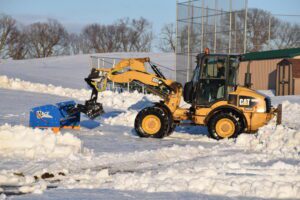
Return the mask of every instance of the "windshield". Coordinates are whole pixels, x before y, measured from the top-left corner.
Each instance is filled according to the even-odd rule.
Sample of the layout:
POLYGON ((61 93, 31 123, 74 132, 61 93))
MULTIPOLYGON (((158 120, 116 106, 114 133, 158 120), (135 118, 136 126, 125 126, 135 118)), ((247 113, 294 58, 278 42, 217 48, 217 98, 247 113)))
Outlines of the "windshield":
POLYGON ((192 81, 194 84, 198 82, 200 73, 200 66, 197 64, 195 68, 193 76, 192 81))
POLYGON ((229 66, 228 80, 228 84, 229 86, 233 86, 236 85, 236 80, 238 72, 239 64, 239 58, 237 57, 230 57, 229 63, 230 67, 229 66))

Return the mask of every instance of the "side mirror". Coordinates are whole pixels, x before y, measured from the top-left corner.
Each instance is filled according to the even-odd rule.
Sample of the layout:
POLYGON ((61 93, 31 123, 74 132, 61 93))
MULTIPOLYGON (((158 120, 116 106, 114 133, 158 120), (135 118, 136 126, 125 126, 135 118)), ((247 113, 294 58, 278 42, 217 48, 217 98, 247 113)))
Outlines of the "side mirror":
POLYGON ((189 82, 188 82, 184 85, 183 96, 184 97, 184 101, 188 103, 192 103, 193 97, 193 82, 191 81, 189 82))

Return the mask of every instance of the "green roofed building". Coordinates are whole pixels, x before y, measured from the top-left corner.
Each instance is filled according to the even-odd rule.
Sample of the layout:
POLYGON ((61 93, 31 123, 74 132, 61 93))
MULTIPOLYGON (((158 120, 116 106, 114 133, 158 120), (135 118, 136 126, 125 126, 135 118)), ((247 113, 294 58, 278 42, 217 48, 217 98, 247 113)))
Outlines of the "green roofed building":
POLYGON ((300 48, 293 48, 289 49, 284 49, 267 51, 247 53, 243 55, 242 61, 240 65, 238 81, 240 85, 245 85, 245 74, 250 71, 251 77, 251 88, 258 90, 273 90, 274 94, 281 95, 289 95, 298 94, 298 91, 300 91, 300 77, 298 77, 297 71, 300 70, 300 62, 296 62, 300 57, 300 48), (281 62, 284 58, 287 62, 281 62), (290 88, 289 90, 286 88, 290 88))
POLYGON ((289 49, 286 49, 274 50, 258 52, 252 52, 244 54, 243 59, 248 61, 251 60, 262 60, 275 59, 290 58, 294 58, 298 56, 299 56, 300 59, 300 48, 293 48, 289 49))

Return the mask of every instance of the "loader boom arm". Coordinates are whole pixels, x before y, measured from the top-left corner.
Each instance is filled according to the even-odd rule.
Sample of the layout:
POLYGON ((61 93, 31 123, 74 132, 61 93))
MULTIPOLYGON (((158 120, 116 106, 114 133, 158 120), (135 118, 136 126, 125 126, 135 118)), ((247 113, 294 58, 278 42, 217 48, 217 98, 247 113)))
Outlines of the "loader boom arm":
POLYGON ((182 94, 182 88, 181 84, 169 79, 166 79, 164 75, 160 71, 153 63, 151 63, 149 58, 131 58, 129 59, 124 59, 111 68, 93 68, 89 76, 85 80, 92 89, 92 93, 90 101, 92 100, 96 103, 98 95, 96 93, 104 91, 106 88, 107 82, 110 81, 116 83, 127 83, 134 82, 140 85, 144 85, 146 89, 159 96, 163 99, 164 103, 168 106, 171 112, 174 112, 178 106, 179 106, 182 94), (145 63, 149 63, 154 73, 149 73, 146 69, 145 63))

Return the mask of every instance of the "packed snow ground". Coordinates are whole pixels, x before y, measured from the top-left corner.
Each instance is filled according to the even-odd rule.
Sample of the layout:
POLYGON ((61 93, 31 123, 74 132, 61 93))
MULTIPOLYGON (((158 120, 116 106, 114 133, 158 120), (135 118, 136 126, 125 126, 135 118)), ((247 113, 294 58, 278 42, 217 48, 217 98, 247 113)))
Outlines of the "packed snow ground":
MULTIPOLYGON (((136 93, 125 93, 119 94, 107 91, 100 95, 99 101, 104 104, 106 112, 103 116, 95 121, 91 121, 85 118, 82 119, 82 131, 63 131, 56 136, 47 130, 34 130, 27 128, 28 122, 28 114, 31 107, 71 99, 82 101, 89 97, 89 91, 80 87, 74 87, 67 89, 67 85, 60 87, 49 74, 48 81, 36 83, 30 78, 23 82, 17 74, 10 77, 0 75, 0 93, 1 97, 0 112, 0 187, 10 199, 60 199, 64 198, 77 199, 87 198, 120 199, 168 199, 173 198, 196 199, 229 199, 286 198, 295 199, 300 198, 300 125, 299 121, 300 113, 300 97, 271 97, 274 104, 283 103, 283 124, 276 127, 273 122, 259 130, 257 134, 242 134, 236 139, 217 141, 207 138, 207 129, 200 127, 178 127, 172 136, 160 140, 141 138, 137 137, 133 129, 133 121, 138 111, 142 108, 159 99, 152 95, 144 95, 136 93), (14 196, 9 195, 19 193, 29 193, 28 195, 14 196)), ((52 57, 49 62, 57 62, 52 57)), ((38 74, 29 70, 33 76, 38 74)), ((31 61, 26 62, 25 69, 31 61)))

